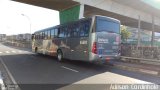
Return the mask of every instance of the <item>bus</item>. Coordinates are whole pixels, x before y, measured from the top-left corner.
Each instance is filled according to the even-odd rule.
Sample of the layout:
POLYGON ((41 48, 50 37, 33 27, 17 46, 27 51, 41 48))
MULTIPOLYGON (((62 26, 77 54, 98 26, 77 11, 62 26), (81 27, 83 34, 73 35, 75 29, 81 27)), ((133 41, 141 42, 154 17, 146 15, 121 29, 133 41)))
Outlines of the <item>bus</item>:
POLYGON ((116 19, 104 16, 96 15, 89 18, 85 18, 75 21, 60 25, 59 25, 41 30, 34 33, 32 37, 32 51, 36 53, 39 53, 47 55, 56 56, 59 62, 65 59, 74 60, 79 60, 93 62, 108 62, 113 59, 119 58, 120 54, 120 21, 116 19))

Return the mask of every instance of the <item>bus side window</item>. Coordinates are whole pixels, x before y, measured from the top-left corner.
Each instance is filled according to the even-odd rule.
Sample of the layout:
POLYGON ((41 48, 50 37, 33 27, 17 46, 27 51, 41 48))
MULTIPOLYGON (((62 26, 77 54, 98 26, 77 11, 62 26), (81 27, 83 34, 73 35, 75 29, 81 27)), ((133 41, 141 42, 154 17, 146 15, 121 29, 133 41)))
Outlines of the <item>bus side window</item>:
POLYGON ((35 38, 37 41, 37 34, 35 34, 35 38))
POLYGON ((48 39, 52 38, 51 37, 51 30, 48 30, 48 39))
POLYGON ((40 39, 43 39, 43 32, 40 32, 40 39))
POLYGON ((55 34, 55 30, 53 29, 51 29, 51 38, 53 39, 55 34))
POLYGON ((64 27, 60 27, 58 33, 58 37, 60 38, 64 38, 65 36, 65 31, 64 27))
POLYGON ((68 27, 66 25, 64 28, 64 37, 67 37, 67 33, 68 27))
POLYGON ((42 33, 42 39, 46 38, 45 37, 45 33, 43 31, 42 33))
POLYGON ((48 31, 45 31, 45 39, 48 39, 48 31))
POLYGON ((36 33, 36 38, 38 41, 38 33, 36 33))
POLYGON ((80 26, 81 27, 80 30, 80 36, 83 37, 87 37, 89 35, 90 23, 89 21, 84 21, 86 22, 82 22, 80 26))
POLYGON ((70 26, 67 26, 67 30, 66 33, 67 33, 66 37, 71 37, 71 30, 70 26))
POLYGON ((58 28, 58 36, 57 34, 58 38, 62 35, 60 35, 61 31, 61 28, 58 28))
POLYGON ((45 39, 46 35, 44 31, 43 34, 43 39, 45 39))
POLYGON ((69 30, 70 28, 70 37, 74 37, 74 25, 71 24, 69 30))
POLYGON ((35 40, 37 40, 37 34, 35 32, 35 40))
POLYGON ((76 24, 73 24, 71 31, 71 37, 79 37, 79 26, 76 22, 76 24))
POLYGON ((77 37, 79 37, 80 28, 78 22, 75 26, 74 36, 77 37))
POLYGON ((84 28, 85 32, 85 33, 86 38, 89 34, 90 27, 90 23, 91 22, 87 21, 85 23, 85 30, 84 28))
POLYGON ((38 39, 41 39, 41 32, 39 32, 38 35, 38 39))
POLYGON ((37 39, 39 40, 39 32, 37 35, 37 39))
POLYGON ((84 37, 85 35, 85 31, 84 26, 85 28, 85 23, 83 22, 81 22, 80 27, 80 37, 84 37))
POLYGON ((42 34, 44 33, 40 32, 40 38, 41 40, 43 35, 42 34))
POLYGON ((56 29, 58 28, 54 29, 54 37, 58 37, 58 29, 56 29))

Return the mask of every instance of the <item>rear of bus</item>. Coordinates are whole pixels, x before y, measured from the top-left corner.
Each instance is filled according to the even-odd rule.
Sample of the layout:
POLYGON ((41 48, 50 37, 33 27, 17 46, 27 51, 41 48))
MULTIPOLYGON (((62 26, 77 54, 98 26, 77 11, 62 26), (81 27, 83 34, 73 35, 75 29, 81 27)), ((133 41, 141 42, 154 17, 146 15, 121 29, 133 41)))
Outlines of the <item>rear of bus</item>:
POLYGON ((95 16, 94 25, 92 30, 93 30, 91 34, 91 51, 89 55, 90 61, 95 61, 102 62, 107 63, 105 62, 110 62, 110 60, 119 58, 120 54, 120 21, 112 18, 101 16, 95 16))

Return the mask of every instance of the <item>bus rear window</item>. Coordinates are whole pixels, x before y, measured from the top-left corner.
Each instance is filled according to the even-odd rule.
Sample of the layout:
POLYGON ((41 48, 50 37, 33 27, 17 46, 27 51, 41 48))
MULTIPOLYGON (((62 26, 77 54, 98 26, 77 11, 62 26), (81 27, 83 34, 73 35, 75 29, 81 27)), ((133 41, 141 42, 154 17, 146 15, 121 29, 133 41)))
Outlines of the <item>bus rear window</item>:
POLYGON ((108 20, 104 18, 98 18, 96 24, 96 32, 103 32, 103 31, 115 33, 120 33, 120 23, 117 22, 117 23, 113 21, 113 22, 110 20, 108 20))

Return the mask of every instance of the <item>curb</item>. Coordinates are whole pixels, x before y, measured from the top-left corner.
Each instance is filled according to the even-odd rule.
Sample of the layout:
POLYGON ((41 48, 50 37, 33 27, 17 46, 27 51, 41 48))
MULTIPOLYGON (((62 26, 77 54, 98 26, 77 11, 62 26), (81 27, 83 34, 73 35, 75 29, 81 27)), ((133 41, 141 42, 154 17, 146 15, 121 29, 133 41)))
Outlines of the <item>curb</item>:
POLYGON ((157 71, 144 69, 133 67, 126 66, 113 64, 114 67, 119 68, 125 70, 136 72, 138 72, 144 74, 152 75, 160 77, 160 71, 157 71))
POLYGON ((135 62, 147 64, 156 65, 160 65, 160 60, 152 59, 139 58, 131 57, 121 56, 121 60, 124 61, 135 62))

